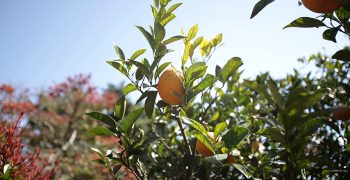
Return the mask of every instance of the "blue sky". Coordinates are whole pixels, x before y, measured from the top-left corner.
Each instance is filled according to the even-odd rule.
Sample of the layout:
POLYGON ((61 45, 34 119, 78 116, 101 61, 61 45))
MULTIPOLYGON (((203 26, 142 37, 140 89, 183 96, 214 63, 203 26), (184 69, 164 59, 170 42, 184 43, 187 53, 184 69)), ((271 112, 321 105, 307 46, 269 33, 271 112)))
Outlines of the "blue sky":
MULTIPOLYGON (((48 1, 42 0, 1 0, 0 5, 0 83, 10 83, 26 87, 37 88, 46 87, 63 80, 68 76, 80 73, 92 73, 93 83, 101 87, 106 87, 107 83, 113 83, 118 84, 124 80, 121 74, 104 62, 110 60, 116 57, 113 47, 113 43, 120 45, 128 57, 134 51, 148 46, 147 42, 133 25, 147 26, 153 22, 149 4, 153 1, 137 0, 73 0, 48 1)), ((230 1, 218 0, 196 0, 186 1, 182 0, 183 4, 176 12, 177 18, 167 26, 167 37, 180 34, 182 27, 187 32, 190 27, 195 24, 199 24, 199 34, 209 39, 214 37, 217 33, 223 33, 223 41, 225 45, 218 49, 210 62, 209 67, 214 68, 216 64, 223 65, 230 57, 237 56, 241 57, 244 63, 243 68, 245 77, 252 77, 261 72, 270 71, 274 77, 280 77, 293 70, 293 67, 298 67, 297 58, 320 52, 328 54, 332 54, 349 42, 345 37, 338 36, 339 43, 336 44, 322 39, 322 33, 324 29, 281 29, 287 24, 298 17, 305 16, 316 17, 317 15, 298 5, 297 0, 279 1, 273 3, 262 11, 258 16, 251 20, 249 19, 251 11, 257 1, 253 0, 230 1)), ((173 61, 175 66, 179 64, 183 46, 180 42, 171 47, 178 51, 166 57, 166 61, 173 61)))

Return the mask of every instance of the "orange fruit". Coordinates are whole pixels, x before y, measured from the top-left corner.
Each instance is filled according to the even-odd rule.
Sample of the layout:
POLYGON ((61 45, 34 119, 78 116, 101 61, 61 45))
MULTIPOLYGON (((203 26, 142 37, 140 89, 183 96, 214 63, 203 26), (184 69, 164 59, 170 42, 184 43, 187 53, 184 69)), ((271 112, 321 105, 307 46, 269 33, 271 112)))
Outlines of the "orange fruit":
POLYGON ((304 6, 310 10, 317 13, 328 13, 338 9, 342 7, 343 5, 342 3, 337 0, 302 0, 304 6))
MULTIPOLYGON (((199 140, 197 140, 196 145, 196 150, 198 153, 199 154, 205 157, 213 156, 214 154, 206 145, 199 140)), ((210 132, 208 133, 211 139, 214 140, 214 133, 212 132, 210 132)))
POLYGON ((348 106, 341 106, 337 107, 335 111, 333 113, 333 117, 339 120, 345 121, 350 119, 350 107, 348 106))
POLYGON ((231 155, 228 155, 228 156, 225 161, 225 163, 232 164, 236 162, 235 158, 231 155))
POLYGON ((182 72, 177 70, 173 67, 172 66, 168 66, 162 73, 159 79, 158 86, 157 86, 159 94, 162 99, 162 100, 171 105, 180 105, 184 103, 184 99, 185 91, 183 83, 184 81, 183 73, 182 72))

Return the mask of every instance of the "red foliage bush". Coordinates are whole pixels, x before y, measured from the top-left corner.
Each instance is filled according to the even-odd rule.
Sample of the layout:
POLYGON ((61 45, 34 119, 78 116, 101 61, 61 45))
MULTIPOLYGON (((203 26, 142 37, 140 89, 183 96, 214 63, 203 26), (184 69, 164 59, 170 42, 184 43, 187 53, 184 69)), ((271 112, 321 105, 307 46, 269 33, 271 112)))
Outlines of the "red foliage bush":
POLYGON ((4 166, 10 164, 12 168, 10 175, 13 179, 23 179, 21 178, 30 179, 51 179, 55 176, 57 169, 58 171, 59 160, 57 160, 53 163, 51 163, 53 167, 50 169, 46 169, 50 164, 48 160, 39 157, 39 152, 38 148, 34 153, 24 153, 24 145, 21 140, 21 136, 24 130, 19 127, 23 114, 22 112, 15 122, 9 121, 0 120, 0 172, 3 172, 4 166))

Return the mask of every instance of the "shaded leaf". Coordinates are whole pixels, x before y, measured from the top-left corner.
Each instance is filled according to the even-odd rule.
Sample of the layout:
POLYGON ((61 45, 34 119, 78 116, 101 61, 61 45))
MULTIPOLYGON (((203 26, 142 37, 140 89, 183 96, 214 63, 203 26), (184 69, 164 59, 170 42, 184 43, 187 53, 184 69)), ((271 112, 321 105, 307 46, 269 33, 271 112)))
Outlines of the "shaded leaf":
POLYGON ((136 26, 141 32, 147 40, 150 46, 154 51, 155 48, 155 43, 152 35, 142 27, 140 26, 136 26))
POLYGON ((116 53, 119 57, 121 59, 125 60, 125 56, 124 53, 121 48, 116 45, 114 45, 114 46, 116 53))
POLYGON ((112 132, 104 127, 99 126, 94 128, 93 128, 87 131, 86 134, 89 137, 93 137, 99 135, 113 135, 113 132, 112 132))
POLYGON ((117 101, 115 107, 115 112, 114 112, 116 117, 119 119, 123 119, 125 112, 126 105, 126 101, 125 96, 121 96, 117 101))
POLYGON ((154 106, 157 94, 157 91, 152 91, 152 93, 150 93, 147 97, 146 101, 145 102, 145 111, 148 118, 152 118, 153 110, 154 110, 154 106))
POLYGON ((88 116, 100 121, 109 126, 113 128, 113 130, 116 126, 115 121, 111 116, 98 112, 90 112, 85 114, 88 115, 88 116))
POLYGON ((264 8, 269 4, 273 2, 275 0, 261 0, 257 3, 256 3, 254 7, 250 18, 252 19, 254 17, 264 8))
POLYGON ((159 23, 155 23, 155 27, 154 31, 155 35, 155 40, 157 43, 157 44, 161 42, 161 40, 162 42, 165 36, 166 31, 165 30, 163 26, 159 23))
POLYGON ((335 42, 336 44, 336 36, 338 32, 339 28, 340 27, 338 27, 334 28, 328 29, 323 32, 323 39, 335 42))
POLYGON ((334 59, 340 60, 343 61, 350 62, 350 50, 348 49, 342 49, 344 50, 340 50, 335 53, 332 57, 334 59))
POLYGON ((158 68, 155 73, 155 78, 159 77, 160 73, 164 71, 163 70, 171 64, 171 62, 166 62, 162 64, 158 67, 158 68))
POLYGON ((116 69, 123 74, 128 77, 128 75, 127 71, 124 66, 119 63, 120 62, 114 61, 107 61, 107 63, 114 67, 116 69))
POLYGON ((243 127, 235 126, 233 126, 226 134, 222 136, 222 141, 226 142, 225 143, 225 146, 229 149, 231 149, 235 147, 249 134, 249 130, 243 127))
POLYGON ((278 143, 285 144, 285 142, 284 135, 280 129, 276 128, 264 128, 266 129, 261 129, 257 134, 267 137, 273 141, 280 142, 278 143))

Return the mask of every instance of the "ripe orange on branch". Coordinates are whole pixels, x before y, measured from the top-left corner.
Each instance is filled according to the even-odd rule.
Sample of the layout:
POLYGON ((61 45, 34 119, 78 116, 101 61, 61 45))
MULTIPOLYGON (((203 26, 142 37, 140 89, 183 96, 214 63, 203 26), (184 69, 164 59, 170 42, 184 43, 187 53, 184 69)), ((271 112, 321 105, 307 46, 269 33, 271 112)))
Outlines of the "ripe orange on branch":
POLYGON ((158 86, 157 86, 159 94, 162 99, 162 100, 171 105, 180 105, 184 103, 184 99, 185 91, 183 83, 184 81, 184 77, 182 72, 177 70, 172 66, 168 66, 162 73, 159 79, 158 86))
POLYGON ((343 5, 342 3, 337 0, 302 0, 304 6, 310 10, 317 13, 328 13, 338 9, 342 7, 343 5))

